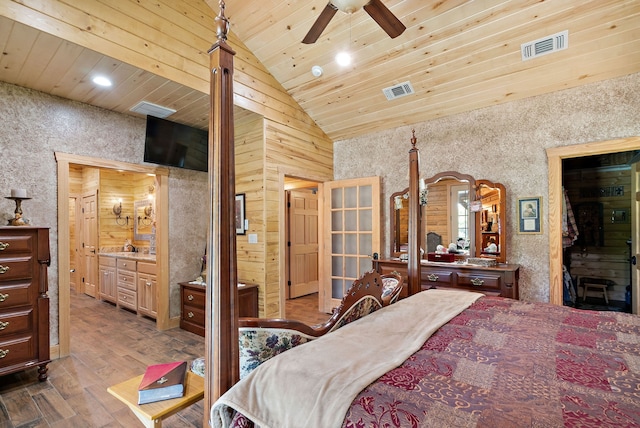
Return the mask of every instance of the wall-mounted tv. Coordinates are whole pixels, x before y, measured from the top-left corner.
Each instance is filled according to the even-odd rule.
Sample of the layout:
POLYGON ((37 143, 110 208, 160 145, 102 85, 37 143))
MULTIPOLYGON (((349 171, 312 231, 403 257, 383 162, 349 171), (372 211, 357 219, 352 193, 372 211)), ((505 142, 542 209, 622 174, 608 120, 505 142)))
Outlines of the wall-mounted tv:
POLYGON ((208 132, 203 130, 152 116, 147 116, 144 157, 144 161, 157 164, 201 171, 208 171, 208 132))

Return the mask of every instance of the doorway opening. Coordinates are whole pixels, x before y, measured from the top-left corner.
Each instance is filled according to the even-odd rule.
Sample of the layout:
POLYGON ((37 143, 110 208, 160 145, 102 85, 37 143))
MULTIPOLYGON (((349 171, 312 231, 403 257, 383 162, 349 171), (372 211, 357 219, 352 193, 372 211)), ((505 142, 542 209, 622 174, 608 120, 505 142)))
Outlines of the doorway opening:
MULTIPOLYGON (((597 155, 640 150, 640 136, 626 138, 547 149, 549 172, 549 264, 550 277, 549 300, 551 304, 563 305, 563 247, 562 243, 563 217, 563 173, 562 160, 597 155)), ((635 198, 636 202, 632 206, 632 237, 631 250, 632 258, 637 257, 640 252, 639 244, 640 239, 634 236, 638 234, 638 198, 636 193, 635 198)), ((640 289, 636 263, 631 270, 631 311, 635 314, 639 313, 639 304, 638 293, 640 289)), ((632 188, 631 193, 637 192, 638 179, 636 169, 632 167, 632 188)))
POLYGON ((570 281, 565 287, 563 303, 580 309, 631 312, 631 244, 632 240, 631 223, 631 207, 635 199, 631 192, 632 165, 637 159, 639 151, 627 151, 564 159, 562 163, 562 177, 566 207, 571 213, 563 222, 563 268, 565 272, 565 281, 570 281))
MULTIPOLYGON (((72 252, 71 241, 72 235, 70 223, 70 184, 72 180, 72 165, 127 171, 132 173, 151 174, 155 176, 157 181, 156 196, 156 245, 157 251, 156 258, 158 290, 158 315, 156 321, 156 327, 161 330, 172 327, 169 317, 169 284, 168 261, 168 179, 169 169, 164 167, 139 165, 103 159, 68 154, 56 152, 57 171, 58 217, 58 256, 59 276, 58 299, 58 349, 53 351, 60 357, 70 355, 70 307, 72 252)), ((79 282, 78 275, 74 275, 74 286, 77 291, 79 282)), ((76 258, 76 270, 79 264, 76 258)), ((80 203, 78 199, 74 202, 80 203)))

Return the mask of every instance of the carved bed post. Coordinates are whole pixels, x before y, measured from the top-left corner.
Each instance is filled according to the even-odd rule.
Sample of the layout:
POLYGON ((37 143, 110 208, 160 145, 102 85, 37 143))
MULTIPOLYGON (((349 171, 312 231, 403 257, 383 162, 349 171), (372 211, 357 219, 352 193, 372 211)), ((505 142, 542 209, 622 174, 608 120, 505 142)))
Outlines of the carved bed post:
POLYGON ((233 57, 235 53, 226 43, 229 24, 224 14, 225 3, 220 0, 220 14, 215 19, 218 41, 209 49, 211 74, 210 87, 209 152, 208 168, 209 176, 209 193, 211 204, 207 242, 209 258, 211 262, 207 264, 205 351, 205 371, 204 426, 209 426, 208 417, 211 405, 239 379, 238 323, 237 302, 238 298, 237 287, 236 237, 234 220, 235 196, 235 175, 233 97, 233 57))
POLYGON ((420 260, 421 256, 420 252, 421 244, 420 209, 419 178, 419 162, 418 151, 416 144, 415 130, 413 129, 411 141, 412 147, 409 152, 409 215, 408 238, 408 265, 407 270, 408 279, 409 295, 415 294, 421 291, 421 287, 420 260))

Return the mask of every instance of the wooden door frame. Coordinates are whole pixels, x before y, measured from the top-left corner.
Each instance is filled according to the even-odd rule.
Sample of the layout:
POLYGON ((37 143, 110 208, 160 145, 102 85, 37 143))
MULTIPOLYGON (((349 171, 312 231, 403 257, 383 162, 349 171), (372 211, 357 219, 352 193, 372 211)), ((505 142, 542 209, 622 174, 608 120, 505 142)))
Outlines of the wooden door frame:
POLYGON ((548 163, 549 198, 548 205, 549 241, 549 259, 550 281, 549 300, 551 304, 563 305, 563 275, 562 266, 563 262, 562 233, 562 202, 563 198, 562 183, 562 160, 572 158, 637 150, 640 150, 640 136, 626 138, 551 148, 547 149, 548 163))
POLYGON ((71 164, 98 168, 122 170, 128 172, 147 174, 155 174, 158 185, 156 191, 156 245, 158 249, 156 256, 158 291, 158 316, 156 320, 156 327, 161 330, 171 328, 169 316, 169 255, 168 234, 169 230, 168 221, 168 186, 169 168, 157 166, 149 166, 84 156, 55 152, 55 157, 57 164, 57 197, 58 202, 57 215, 58 231, 57 235, 58 247, 58 333, 59 343, 57 349, 52 347, 52 358, 68 356, 70 352, 70 288, 69 219, 68 210, 69 188, 69 168, 71 164))
MULTIPOLYGON (((312 175, 301 175, 299 170, 295 170, 281 166, 278 170, 278 177, 279 183, 278 187, 279 197, 279 211, 278 215, 279 231, 279 281, 280 285, 279 290, 279 318, 285 317, 285 304, 287 292, 287 245, 286 247, 287 237, 286 204, 285 177, 294 178, 314 182, 318 184, 318 191, 322 187, 322 183, 328 178, 312 175)), ((318 270, 323 269, 319 259, 318 270)), ((318 224, 319 232, 322 225, 318 224)), ((318 294, 322 294, 321 289, 318 294)), ((320 309, 320 302, 318 306, 320 309)))

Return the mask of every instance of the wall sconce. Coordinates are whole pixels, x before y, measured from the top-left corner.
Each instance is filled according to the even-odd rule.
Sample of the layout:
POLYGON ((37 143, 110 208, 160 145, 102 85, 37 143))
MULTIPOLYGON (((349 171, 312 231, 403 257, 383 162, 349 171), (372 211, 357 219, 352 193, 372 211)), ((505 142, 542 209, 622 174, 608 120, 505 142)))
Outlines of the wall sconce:
POLYGON ((141 225, 147 226, 152 224, 152 220, 151 215, 153 211, 153 208, 151 202, 150 202, 148 206, 145 207, 143 211, 145 216, 144 217, 138 216, 138 225, 143 224, 141 225))
POLYGON ((121 215, 122 211, 122 204, 120 200, 119 199, 118 203, 114 204, 113 208, 113 212, 116 217, 116 224, 120 225, 121 226, 128 224, 128 220, 130 218, 127 216, 123 218, 121 215))

